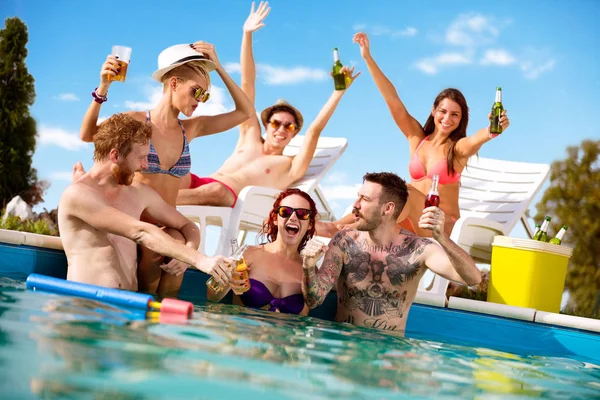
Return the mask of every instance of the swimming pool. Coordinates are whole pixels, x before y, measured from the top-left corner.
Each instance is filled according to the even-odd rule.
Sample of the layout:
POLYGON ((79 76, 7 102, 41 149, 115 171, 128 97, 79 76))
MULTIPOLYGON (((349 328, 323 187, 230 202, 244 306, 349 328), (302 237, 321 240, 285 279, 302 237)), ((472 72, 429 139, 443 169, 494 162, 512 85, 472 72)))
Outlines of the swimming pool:
POLYGON ((195 307, 194 319, 183 325, 147 323, 142 314, 113 307, 100 302, 25 290, 25 284, 18 280, 0 277, 0 392, 3 398, 65 398, 170 399, 209 398, 286 399, 497 398, 506 399, 531 397, 580 399, 597 398, 600 394, 600 365, 568 358, 518 354, 445 342, 436 337, 398 338, 375 331, 317 319, 260 311, 220 304, 200 304, 195 307))

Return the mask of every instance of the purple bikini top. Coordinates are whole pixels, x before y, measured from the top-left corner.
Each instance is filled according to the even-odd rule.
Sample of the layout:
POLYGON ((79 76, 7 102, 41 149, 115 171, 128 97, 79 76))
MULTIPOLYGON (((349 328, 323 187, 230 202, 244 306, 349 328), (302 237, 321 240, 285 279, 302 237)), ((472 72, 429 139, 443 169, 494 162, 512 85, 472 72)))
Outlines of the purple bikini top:
POLYGON ((299 314, 303 309, 305 305, 303 295, 302 293, 292 295, 282 298, 275 298, 264 284, 260 281, 250 278, 251 288, 240 296, 243 303, 247 306, 253 308, 261 308, 268 304, 270 305, 269 311, 275 311, 278 309, 280 312, 292 314, 299 314))

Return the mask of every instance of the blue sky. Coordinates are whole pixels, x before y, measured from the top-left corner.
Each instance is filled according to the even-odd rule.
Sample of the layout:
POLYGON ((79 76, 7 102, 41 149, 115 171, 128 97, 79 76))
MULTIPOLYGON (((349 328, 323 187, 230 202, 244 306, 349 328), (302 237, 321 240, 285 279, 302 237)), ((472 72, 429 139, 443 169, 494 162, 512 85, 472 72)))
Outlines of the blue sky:
MULTIPOLYGON (((258 70, 256 106, 259 111, 283 97, 302 111, 307 123, 314 118, 334 88, 328 72, 332 64, 332 47, 338 47, 343 64, 352 64, 363 73, 346 94, 322 135, 348 137, 350 146, 322 183, 338 217, 354 199, 363 174, 368 171, 385 170, 397 172, 406 179, 409 154, 405 138, 394 123, 363 62, 351 36, 361 29, 370 34, 372 54, 382 69, 393 82, 409 111, 423 124, 436 94, 446 87, 456 87, 464 93, 470 106, 469 135, 486 125, 496 86, 503 86, 503 100, 512 122, 508 131, 482 148, 479 156, 509 160, 549 163, 565 156, 565 147, 599 135, 595 120, 600 89, 600 30, 595 20, 600 13, 600 2, 589 0, 417 2, 395 1, 341 2, 275 0, 265 27, 255 34, 254 49, 258 70)), ((204 40, 215 44, 219 58, 239 83, 238 66, 242 27, 250 9, 251 1, 122 1, 115 3, 63 0, 45 2, 30 0, 0 0, 2 17, 19 16, 29 26, 28 69, 35 79, 37 98, 31 112, 38 122, 38 143, 33 162, 40 177, 52 181, 42 206, 53 209, 70 179, 71 165, 80 160, 87 169, 92 165, 92 146, 78 141, 78 129, 98 82, 100 66, 115 43, 133 47, 127 83, 113 83, 100 116, 107 117, 122 110, 150 108, 160 95, 160 87, 150 79, 159 52, 170 45, 204 40)), ((202 176, 214 172, 232 151, 239 133, 236 129, 192 142, 193 171, 202 176)), ((206 114, 232 109, 232 102, 217 75, 213 75, 212 97, 202 110, 206 114)), ((516 228, 513 236, 523 236, 523 229, 516 228)))

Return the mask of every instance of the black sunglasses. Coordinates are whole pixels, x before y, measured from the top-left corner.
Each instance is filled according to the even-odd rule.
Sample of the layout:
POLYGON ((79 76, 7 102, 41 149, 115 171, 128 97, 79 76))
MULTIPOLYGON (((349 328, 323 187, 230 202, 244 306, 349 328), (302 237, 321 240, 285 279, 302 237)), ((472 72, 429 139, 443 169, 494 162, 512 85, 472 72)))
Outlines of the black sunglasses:
POLYGON ((302 208, 294 208, 286 206, 279 206, 277 212, 278 210, 278 215, 282 217, 283 218, 289 218, 295 212, 298 219, 303 220, 308 220, 312 214, 310 210, 302 208))

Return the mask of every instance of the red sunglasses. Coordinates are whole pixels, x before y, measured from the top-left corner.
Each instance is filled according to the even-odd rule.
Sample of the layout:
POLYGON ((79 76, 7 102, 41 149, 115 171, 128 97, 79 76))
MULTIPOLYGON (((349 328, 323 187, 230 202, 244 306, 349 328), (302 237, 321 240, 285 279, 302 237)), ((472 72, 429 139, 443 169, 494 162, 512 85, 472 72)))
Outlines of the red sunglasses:
POLYGON ((302 208, 294 208, 286 206, 279 206, 277 211, 279 216, 283 218, 289 218, 295 212, 298 219, 303 220, 308 220, 312 214, 310 210, 302 208))
POLYGON ((294 132, 297 128, 295 124, 290 122, 284 122, 274 119, 273 119, 269 122, 275 131, 276 130, 283 126, 286 131, 292 133, 290 132, 294 132))

